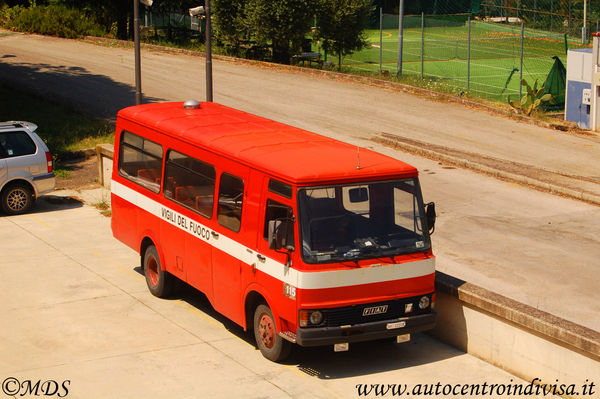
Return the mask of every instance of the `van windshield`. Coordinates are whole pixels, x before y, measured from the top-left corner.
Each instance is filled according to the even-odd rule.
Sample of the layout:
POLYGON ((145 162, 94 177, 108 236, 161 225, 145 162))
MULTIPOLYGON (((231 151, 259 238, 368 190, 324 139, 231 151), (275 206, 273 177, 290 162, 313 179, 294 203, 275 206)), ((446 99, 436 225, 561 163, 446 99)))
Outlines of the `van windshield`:
POLYGON ((298 192, 303 259, 308 263, 321 263, 393 256, 402 254, 427 251, 431 247, 429 235, 425 226, 422 198, 417 178, 390 181, 330 186, 324 187, 302 188, 298 192))

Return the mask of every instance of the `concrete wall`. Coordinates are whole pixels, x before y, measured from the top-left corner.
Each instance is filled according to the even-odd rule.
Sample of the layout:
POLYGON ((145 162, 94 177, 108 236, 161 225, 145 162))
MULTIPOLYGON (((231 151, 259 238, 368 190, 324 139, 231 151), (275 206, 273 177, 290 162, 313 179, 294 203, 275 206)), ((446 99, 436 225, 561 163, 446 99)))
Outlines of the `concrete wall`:
POLYGON ((114 147, 110 144, 100 144, 96 146, 96 155, 98 159, 98 166, 99 180, 100 184, 106 188, 110 188, 110 184, 112 173, 112 167, 114 147))
POLYGON ((579 392, 584 384, 594 381, 596 394, 588 397, 600 397, 600 333, 507 298, 466 282, 438 272, 436 276, 438 322, 433 334, 441 340, 508 371, 517 376, 529 381, 539 378, 542 384, 576 384, 576 388, 579 392))

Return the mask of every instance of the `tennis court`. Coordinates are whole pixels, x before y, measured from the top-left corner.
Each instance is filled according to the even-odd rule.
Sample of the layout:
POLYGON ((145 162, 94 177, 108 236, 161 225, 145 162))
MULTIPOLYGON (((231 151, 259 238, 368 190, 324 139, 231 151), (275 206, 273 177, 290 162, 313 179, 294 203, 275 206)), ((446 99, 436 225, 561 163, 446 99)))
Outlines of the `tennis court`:
MULTIPOLYGON (((580 48, 581 45, 571 40, 567 41, 565 35, 530 29, 525 29, 522 36, 520 25, 496 24, 479 21, 470 21, 470 32, 467 17, 463 20, 443 21, 427 17, 423 21, 424 28, 421 27, 421 16, 415 17, 406 16, 403 43, 403 60, 402 71, 404 75, 414 75, 434 80, 454 88, 456 92, 467 91, 476 96, 495 100, 506 101, 508 94, 518 98, 520 86, 521 62, 521 44, 523 48, 522 77, 532 84, 536 78, 541 86, 554 63, 553 56, 557 56, 566 65, 566 48, 580 48)), ((366 32, 370 44, 368 48, 343 58, 342 65, 347 68, 378 73, 380 68, 393 74, 397 73, 398 51, 398 30, 397 26, 370 30, 366 32)))

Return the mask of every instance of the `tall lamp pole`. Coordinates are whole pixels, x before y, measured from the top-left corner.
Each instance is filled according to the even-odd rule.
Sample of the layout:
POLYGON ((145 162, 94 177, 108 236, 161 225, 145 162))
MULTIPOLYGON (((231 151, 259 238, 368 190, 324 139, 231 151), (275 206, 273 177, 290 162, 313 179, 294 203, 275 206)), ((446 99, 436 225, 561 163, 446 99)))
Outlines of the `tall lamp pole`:
POLYGON ((135 78, 136 92, 135 97, 136 105, 140 105, 142 102, 141 77, 141 68, 140 45, 140 40, 139 17, 139 2, 147 6, 151 6, 154 0, 133 0, 134 18, 134 35, 135 69, 135 78))
POLYGON ((139 0, 133 0, 134 18, 134 37, 135 59, 135 80, 136 90, 135 97, 136 105, 140 105, 142 103, 141 80, 141 73, 140 50, 139 20, 139 0))
POLYGON ((205 27, 206 33, 206 75, 206 102, 213 102, 212 71, 212 59, 211 36, 211 17, 210 0, 205 0, 205 10, 206 22, 205 27))

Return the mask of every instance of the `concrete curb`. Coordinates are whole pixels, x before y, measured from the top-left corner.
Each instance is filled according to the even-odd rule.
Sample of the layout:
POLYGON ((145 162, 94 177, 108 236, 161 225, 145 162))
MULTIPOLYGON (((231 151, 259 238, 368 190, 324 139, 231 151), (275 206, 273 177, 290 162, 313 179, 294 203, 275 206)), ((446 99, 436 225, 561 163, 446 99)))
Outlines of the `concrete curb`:
POLYGON ((380 135, 371 140, 385 145, 434 160, 439 161, 491 175, 498 178, 528 185, 536 188, 540 190, 591 203, 596 205, 600 205, 600 195, 596 195, 591 193, 575 190, 539 180, 526 176, 500 170, 468 160, 441 153, 419 146, 414 145, 380 135))
POLYGON ((436 271, 436 290, 451 296, 470 306, 484 311, 496 317, 514 324, 520 328, 527 330, 544 338, 592 359, 600 361, 600 333, 585 327, 516 301, 478 286, 453 277, 442 272, 436 271))
POLYGON ((549 393, 565 397, 582 397, 576 387, 600 380, 600 333, 515 301, 477 286, 455 278, 440 272, 436 272, 436 309, 438 313, 437 325, 431 334, 442 341, 509 372, 516 376, 539 385, 549 393), (568 385, 573 386, 570 392, 564 389, 568 385), (563 388, 556 390, 559 385, 563 388))

